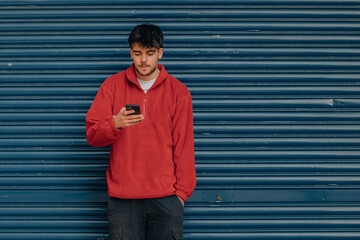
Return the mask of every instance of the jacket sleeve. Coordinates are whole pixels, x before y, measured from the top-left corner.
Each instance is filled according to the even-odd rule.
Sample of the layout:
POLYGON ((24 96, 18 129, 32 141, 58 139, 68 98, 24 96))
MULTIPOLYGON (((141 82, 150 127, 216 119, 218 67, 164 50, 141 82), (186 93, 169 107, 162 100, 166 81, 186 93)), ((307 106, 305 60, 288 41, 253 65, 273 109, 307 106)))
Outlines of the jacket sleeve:
POLYGON ((114 142, 121 131, 115 127, 112 111, 113 105, 114 93, 109 88, 108 84, 104 84, 100 88, 91 107, 86 115, 86 134, 87 140, 90 145, 94 147, 99 147, 106 146, 114 142))
POLYGON ((196 185, 195 155, 194 150, 193 116, 192 102, 190 92, 185 96, 178 102, 173 119, 173 157, 175 168, 176 182, 175 187, 176 191, 175 194, 180 197, 185 201, 190 197, 193 192, 196 185))

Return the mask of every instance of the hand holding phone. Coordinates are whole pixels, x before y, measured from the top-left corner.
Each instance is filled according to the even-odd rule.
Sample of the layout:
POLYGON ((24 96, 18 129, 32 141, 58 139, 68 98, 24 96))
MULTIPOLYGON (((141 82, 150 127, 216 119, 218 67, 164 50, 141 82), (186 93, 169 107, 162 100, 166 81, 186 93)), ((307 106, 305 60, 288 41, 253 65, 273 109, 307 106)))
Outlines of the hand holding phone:
POLYGON ((141 122, 144 118, 143 115, 140 114, 140 109, 138 105, 130 105, 126 107, 123 107, 117 115, 114 115, 114 121, 115 127, 119 129, 122 128, 134 125, 141 122), (129 110, 126 109, 128 108, 129 110))

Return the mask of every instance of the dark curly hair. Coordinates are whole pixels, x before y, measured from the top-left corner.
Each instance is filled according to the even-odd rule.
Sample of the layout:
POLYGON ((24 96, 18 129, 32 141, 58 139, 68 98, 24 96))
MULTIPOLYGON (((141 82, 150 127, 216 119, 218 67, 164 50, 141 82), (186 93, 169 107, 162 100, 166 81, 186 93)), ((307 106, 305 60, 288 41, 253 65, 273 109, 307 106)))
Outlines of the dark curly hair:
POLYGON ((159 49, 163 47, 163 34, 160 28, 154 25, 150 24, 143 24, 136 26, 131 32, 128 39, 128 42, 131 49, 135 43, 138 43, 140 46, 150 48, 154 48, 159 49))

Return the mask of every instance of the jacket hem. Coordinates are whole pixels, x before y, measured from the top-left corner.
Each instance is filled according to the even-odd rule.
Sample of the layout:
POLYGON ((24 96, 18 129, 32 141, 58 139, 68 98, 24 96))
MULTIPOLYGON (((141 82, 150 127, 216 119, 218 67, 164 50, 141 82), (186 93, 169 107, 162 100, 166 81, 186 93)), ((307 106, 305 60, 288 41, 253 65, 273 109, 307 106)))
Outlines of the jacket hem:
POLYGON ((175 195, 175 191, 171 191, 173 192, 168 193, 152 195, 145 195, 139 196, 118 194, 110 192, 108 192, 109 197, 113 197, 123 199, 143 199, 154 198, 158 198, 170 196, 175 195))

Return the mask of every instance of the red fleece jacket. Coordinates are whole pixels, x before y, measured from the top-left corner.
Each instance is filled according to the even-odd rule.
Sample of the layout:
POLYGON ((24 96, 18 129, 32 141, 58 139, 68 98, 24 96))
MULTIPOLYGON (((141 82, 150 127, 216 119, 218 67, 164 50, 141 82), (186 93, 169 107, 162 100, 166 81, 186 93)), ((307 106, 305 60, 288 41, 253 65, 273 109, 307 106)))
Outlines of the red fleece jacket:
POLYGON ((112 197, 131 199, 163 197, 175 194, 186 201, 193 191, 196 184, 193 127, 193 117, 191 95, 185 85, 167 73, 164 67, 159 64, 160 73, 154 84, 145 94, 137 80, 133 65, 126 70, 109 77, 101 86, 90 109, 86 116, 86 133, 89 144, 95 147, 101 147, 111 144, 110 159, 107 174, 108 194, 112 197), (117 115, 126 104, 138 104, 144 117, 141 123, 128 127, 117 129, 114 124, 113 115, 117 115))

